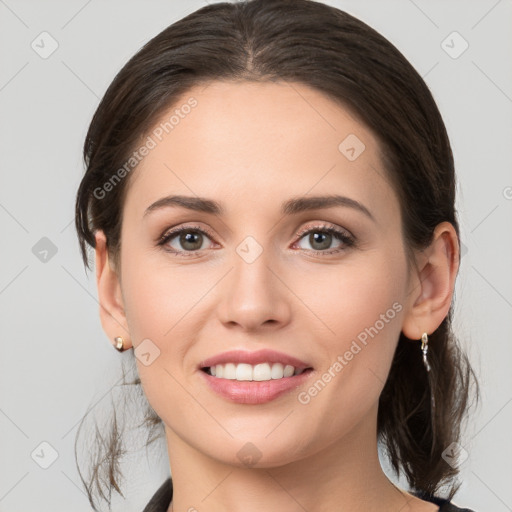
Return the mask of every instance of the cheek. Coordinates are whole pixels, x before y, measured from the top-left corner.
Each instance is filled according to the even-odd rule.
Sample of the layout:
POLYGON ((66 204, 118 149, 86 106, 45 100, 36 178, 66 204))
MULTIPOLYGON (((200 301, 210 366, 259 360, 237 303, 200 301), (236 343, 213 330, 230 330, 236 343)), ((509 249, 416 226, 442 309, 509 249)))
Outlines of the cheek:
MULTIPOLYGON (((354 420, 377 401, 386 380, 400 333, 404 308, 403 300, 406 283, 406 262, 400 255, 374 251, 360 256, 322 274, 301 281, 300 296, 307 297, 307 303, 318 318, 312 316, 309 321, 321 326, 322 336, 317 335, 316 343, 327 354, 319 371, 320 383, 303 396, 301 403, 315 402, 320 409, 330 404, 340 410, 352 411, 354 420)), ((303 329, 313 332, 312 328, 304 324, 303 329)))
POLYGON ((174 264, 169 264, 166 258, 159 258, 148 257, 143 252, 139 254, 132 252, 129 258, 123 259, 123 294, 125 298, 125 310, 132 338, 135 345, 143 338, 153 338, 162 341, 172 339, 181 326, 191 320, 187 316, 193 309, 210 286, 204 272, 193 271, 193 266, 185 265, 181 268, 174 264))
MULTIPOLYGON (((194 308, 204 293, 205 281, 201 286, 201 280, 194 282, 185 278, 185 272, 176 272, 167 267, 162 266, 132 252, 129 258, 124 259, 123 295, 125 296, 125 312, 134 349, 135 361, 143 390, 153 409, 166 424, 176 424, 176 418, 193 416, 190 406, 190 397, 184 391, 183 361, 192 344, 195 323, 194 308), (144 357, 144 353, 149 353, 149 357, 144 357)), ((189 276, 194 275, 189 269, 189 276)))
POLYGON ((368 328, 376 324, 380 334, 386 337, 388 332, 394 339, 394 334, 400 331, 400 311, 404 309, 403 302, 406 283, 406 266, 404 257, 377 250, 364 253, 354 253, 344 261, 335 265, 318 266, 314 271, 303 269, 300 279, 295 280, 294 291, 304 302, 310 311, 305 310, 309 323, 314 322, 326 335, 332 349, 342 349, 360 334, 360 338, 364 340, 364 334, 368 328))

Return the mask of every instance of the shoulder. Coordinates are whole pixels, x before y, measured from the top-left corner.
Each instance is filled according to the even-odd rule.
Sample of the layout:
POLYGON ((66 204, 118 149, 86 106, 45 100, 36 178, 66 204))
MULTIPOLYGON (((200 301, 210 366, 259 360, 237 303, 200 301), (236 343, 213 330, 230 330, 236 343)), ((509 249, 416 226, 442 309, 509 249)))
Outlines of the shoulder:
POLYGON ((464 508, 460 508, 450 502, 445 500, 445 503, 441 504, 439 511, 440 512, 474 512, 476 511, 470 509, 464 508))
POLYGON ((419 491, 415 492, 410 493, 422 499, 440 506, 439 508, 439 512, 477 512, 471 509, 458 507, 449 500, 433 495, 419 491))
POLYGON ((166 480, 162 484, 151 498, 142 512, 167 512, 167 511, 172 499, 173 490, 171 477, 166 480))

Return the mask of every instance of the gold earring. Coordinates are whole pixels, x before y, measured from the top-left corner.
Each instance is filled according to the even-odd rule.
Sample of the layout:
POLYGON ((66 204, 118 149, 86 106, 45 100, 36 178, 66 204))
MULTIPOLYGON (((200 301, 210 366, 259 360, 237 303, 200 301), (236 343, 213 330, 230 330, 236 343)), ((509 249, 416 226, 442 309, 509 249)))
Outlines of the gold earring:
POLYGON ((427 372, 429 372, 431 368, 427 360, 428 342, 428 336, 426 332, 424 332, 421 339, 421 349, 423 353, 423 362, 426 368, 427 372))
POLYGON ((123 352, 124 350, 124 341, 122 337, 117 337, 113 340, 116 342, 115 348, 120 352, 123 352))

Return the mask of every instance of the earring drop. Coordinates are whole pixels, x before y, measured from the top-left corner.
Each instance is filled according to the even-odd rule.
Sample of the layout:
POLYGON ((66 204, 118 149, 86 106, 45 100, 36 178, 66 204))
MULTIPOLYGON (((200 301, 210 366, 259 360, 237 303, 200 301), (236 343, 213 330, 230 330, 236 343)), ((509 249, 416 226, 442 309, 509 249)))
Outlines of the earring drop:
POLYGON ((421 348, 423 355, 423 362, 426 368, 427 372, 431 371, 429 370, 431 369, 427 359, 428 343, 428 336, 426 332, 424 332, 421 339, 421 348))
POLYGON ((117 337, 113 340, 116 342, 115 348, 120 352, 123 352, 124 350, 124 341, 122 337, 117 337))

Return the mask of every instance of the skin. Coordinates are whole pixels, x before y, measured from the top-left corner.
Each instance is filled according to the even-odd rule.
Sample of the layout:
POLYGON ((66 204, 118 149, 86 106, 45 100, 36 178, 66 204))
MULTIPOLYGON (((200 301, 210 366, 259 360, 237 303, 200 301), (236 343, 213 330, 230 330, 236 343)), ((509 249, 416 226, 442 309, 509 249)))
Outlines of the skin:
MULTIPOLYGON (((103 232, 97 231, 96 266, 101 322, 110 340, 122 335, 128 348, 136 349, 143 340, 150 339, 161 353, 148 367, 136 359, 144 393, 164 424, 174 487, 172 510, 252 512, 268 510, 321 512, 326 510, 377 511, 436 511, 438 506, 419 499, 395 487, 385 475, 378 460, 376 434, 378 399, 388 374, 400 331, 419 347, 422 332, 433 333, 448 313, 458 267, 458 244, 454 227, 447 221, 437 226, 431 246, 416 255, 417 267, 408 271, 397 195, 385 176, 378 139, 347 110, 304 84, 215 82, 190 90, 179 105, 192 95, 199 103, 141 162, 132 175, 124 206, 119 269, 108 256, 103 232), (262 405, 236 404, 216 394, 205 385, 196 367, 201 360, 234 348, 252 351, 267 347, 298 357, 315 368, 306 385, 262 405), (403 307, 308 404, 300 404, 297 392, 307 390, 351 345, 360 333, 373 324, 396 302, 403 307), (365 204, 375 220, 350 207, 339 206, 284 216, 279 212, 281 203, 295 196, 327 195, 336 192, 365 204), (192 225, 211 230, 213 237, 204 236, 200 252, 183 258, 165 251, 155 241, 172 227, 192 225), (220 202, 226 211, 222 216, 169 206, 144 216, 147 206, 170 194, 205 197, 220 202), (352 247, 334 238, 323 247, 308 236, 295 236, 300 227, 321 227, 323 223, 348 231, 357 241, 352 247), (348 134, 355 134, 367 147, 355 161, 349 161, 337 148, 348 134), (242 259, 235 250, 249 234, 264 252, 251 264, 242 259), (250 441, 262 454, 257 463, 249 467, 236 455, 250 441), (342 247, 342 252, 324 255, 342 247)), ((187 252, 177 236, 166 246, 187 252)))

